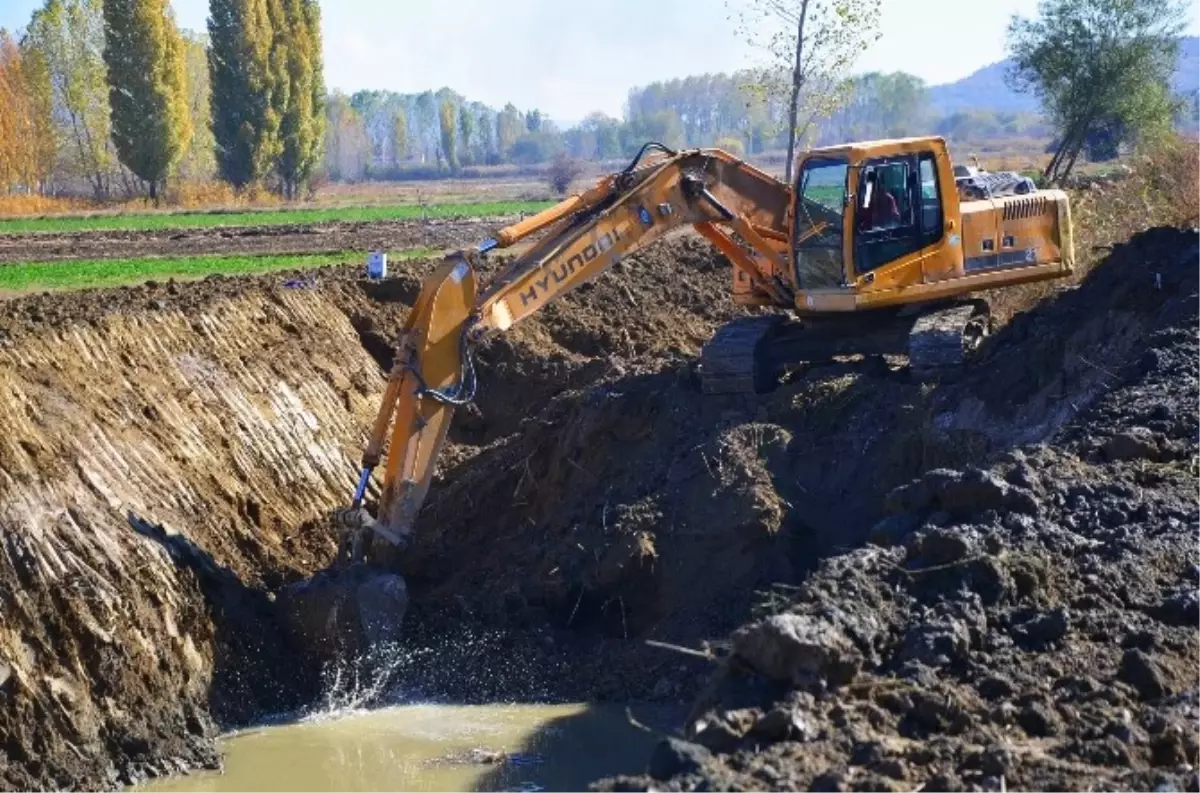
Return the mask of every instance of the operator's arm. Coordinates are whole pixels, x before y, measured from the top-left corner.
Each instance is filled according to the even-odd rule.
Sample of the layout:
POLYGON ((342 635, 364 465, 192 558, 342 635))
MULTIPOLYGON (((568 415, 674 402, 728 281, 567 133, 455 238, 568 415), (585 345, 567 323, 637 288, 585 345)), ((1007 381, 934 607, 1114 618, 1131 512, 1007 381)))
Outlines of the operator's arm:
POLYGON ((579 285, 592 280, 629 253, 683 225, 692 224, 749 275, 753 287, 778 304, 791 301, 788 286, 770 274, 782 271, 784 257, 768 239, 787 240, 789 190, 780 182, 719 150, 694 150, 669 156, 638 168, 638 158, 626 170, 601 180, 593 189, 501 231, 474 250, 450 255, 426 281, 404 328, 400 349, 363 458, 364 467, 352 509, 360 507, 373 468, 380 462, 389 424, 392 428, 376 521, 364 521, 396 546, 405 546, 426 492, 455 407, 473 399, 476 379, 470 350, 487 331, 503 331, 579 285), (546 234, 477 296, 476 257, 542 231, 546 234))

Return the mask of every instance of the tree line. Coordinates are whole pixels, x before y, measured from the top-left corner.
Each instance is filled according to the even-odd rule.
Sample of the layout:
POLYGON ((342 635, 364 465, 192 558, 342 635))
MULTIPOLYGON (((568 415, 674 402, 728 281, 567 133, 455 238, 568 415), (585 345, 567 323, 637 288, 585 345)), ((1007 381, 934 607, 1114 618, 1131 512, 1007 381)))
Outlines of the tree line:
POLYGON ((167 0, 46 0, 20 37, 0 32, 0 188, 53 192, 82 187, 98 197, 157 192, 167 178, 198 182, 218 178, 240 189, 261 185, 291 199, 319 177, 337 180, 441 176, 488 164, 534 165, 561 156, 602 161, 630 156, 648 139, 672 146, 718 146, 741 156, 844 141, 934 133, 959 141, 1019 137, 1056 139, 1049 176, 1064 177, 1081 153, 1100 158, 1199 114, 1195 96, 1180 104, 1167 87, 1181 23, 1179 0, 1043 0, 1038 20, 1015 19, 1008 35, 1016 86, 1039 97, 1045 114, 974 110, 939 114, 932 108, 929 89, 919 77, 902 72, 847 75, 848 67, 869 36, 876 0, 746 0, 781 29, 767 39, 773 60, 763 68, 655 82, 630 90, 622 119, 596 112, 564 131, 537 109, 522 111, 510 103, 497 110, 446 88, 418 93, 325 91, 318 0, 212 0, 206 36, 176 29, 167 0))
POLYGON ((207 36, 178 30, 168 0, 45 0, 19 37, 0 30, 0 185, 9 191, 63 192, 84 187, 96 197, 144 194, 157 201, 162 185, 172 177, 201 181, 217 176, 239 189, 255 184, 292 198, 320 165, 325 133, 325 97, 317 0, 211 0, 207 36))

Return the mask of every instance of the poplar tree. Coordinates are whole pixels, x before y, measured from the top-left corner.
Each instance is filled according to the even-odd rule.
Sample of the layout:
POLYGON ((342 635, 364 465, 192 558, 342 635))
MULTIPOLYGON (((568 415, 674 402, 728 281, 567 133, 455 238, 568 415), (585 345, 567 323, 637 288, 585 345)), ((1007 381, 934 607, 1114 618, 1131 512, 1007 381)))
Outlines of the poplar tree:
POLYGON ((211 0, 208 24, 210 46, 208 54, 213 132, 218 170, 221 177, 239 189, 259 181, 272 170, 280 153, 280 120, 274 97, 276 85, 271 73, 273 35, 267 0, 211 0))
POLYGON ((393 113, 390 134, 394 164, 398 167, 402 160, 406 159, 408 154, 408 137, 407 120, 403 110, 398 109, 393 113))
POLYGON ((112 139, 119 161, 149 186, 150 199, 158 201, 158 188, 179 160, 191 137, 192 127, 188 106, 184 43, 172 17, 166 0, 104 0, 105 35, 104 60, 107 70, 112 139))
POLYGON ((447 165, 453 173, 459 169, 459 163, 457 155, 457 133, 455 121, 455 106, 449 99, 444 99, 441 103, 439 109, 439 115, 442 149, 447 165))
POLYGON ((275 50, 272 54, 272 74, 276 82, 274 95, 280 122, 280 154, 276 165, 284 196, 289 199, 294 198, 298 187, 308 179, 320 159, 324 133, 324 88, 320 53, 319 8, 314 0, 271 0, 275 50))

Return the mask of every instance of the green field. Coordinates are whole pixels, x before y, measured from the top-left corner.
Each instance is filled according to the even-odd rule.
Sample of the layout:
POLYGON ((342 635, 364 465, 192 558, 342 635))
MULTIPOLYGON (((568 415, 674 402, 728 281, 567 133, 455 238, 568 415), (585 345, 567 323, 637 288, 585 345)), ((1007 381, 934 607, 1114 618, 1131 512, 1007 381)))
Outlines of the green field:
POLYGON ((427 217, 474 217, 533 213, 552 205, 549 201, 504 201, 498 202, 420 205, 412 205, 266 210, 238 212, 174 212, 0 219, 0 233, 60 233, 82 231, 146 230, 300 224, 337 221, 360 222, 419 219, 427 217))
MULTIPOLYGON (((143 258, 17 263, 0 265, 0 294, 90 288, 135 284, 150 280, 201 278, 211 274, 242 275, 347 263, 361 263, 365 267, 365 256, 359 252, 263 255, 259 256, 217 255, 185 257, 147 257, 143 258)), ((437 252, 426 248, 416 248, 389 254, 389 262, 434 256, 437 252)))

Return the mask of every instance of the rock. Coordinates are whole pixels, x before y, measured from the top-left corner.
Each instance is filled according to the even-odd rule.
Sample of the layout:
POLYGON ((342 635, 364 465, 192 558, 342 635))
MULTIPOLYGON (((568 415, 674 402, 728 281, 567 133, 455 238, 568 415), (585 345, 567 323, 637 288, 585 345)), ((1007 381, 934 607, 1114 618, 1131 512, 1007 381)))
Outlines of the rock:
POLYGON ((976 550, 970 536, 957 529, 936 528, 917 536, 909 552, 921 558, 930 565, 942 565, 957 562, 974 554, 976 550))
POLYGON ((956 477, 943 479, 935 488, 936 499, 943 508, 955 515, 967 515, 988 509, 999 509, 1004 507, 1011 486, 993 472, 976 469, 972 469, 956 477))
POLYGON ((817 729, 805 715, 794 709, 779 707, 766 712, 751 728, 751 735, 764 741, 775 742, 786 740, 806 742, 817 738, 817 729))
POLYGON ((1133 647, 1124 653, 1118 672, 1118 678, 1134 687, 1142 698, 1148 700, 1158 699, 1169 693, 1169 688, 1161 671, 1153 660, 1144 652, 1133 647))
POLYGON ((1051 709, 1040 703, 1032 703, 1021 710, 1017 715, 1017 723, 1032 737, 1048 737, 1058 734, 1060 727, 1058 716, 1051 709))
POLYGON ((815 793, 834 793, 849 790, 844 775, 833 771, 821 774, 814 778, 809 788, 809 790, 815 793))
POLYGON ((1107 441, 1102 448, 1105 455, 1109 461, 1140 459, 1156 460, 1159 453, 1159 446, 1154 435, 1149 429, 1142 427, 1136 427, 1114 436, 1107 441))
POLYGON ((923 624, 911 629, 906 635, 900 653, 901 660, 915 660, 931 666, 943 666, 967 656, 970 650, 970 630, 962 621, 951 618, 945 618, 940 620, 923 624))
POLYGON ((990 699, 1002 699, 1010 697, 1014 694, 1016 690, 1012 683, 1007 679, 998 675, 990 675, 979 680, 976 687, 981 696, 990 699))
POLYGON ((725 753, 734 751, 740 747, 743 737, 751 730, 762 714, 758 708, 742 708, 721 712, 711 711, 693 721, 691 740, 715 752, 725 753))
POLYGON ((1066 636, 1070 629, 1070 613, 1066 608, 1060 607, 1049 612, 1041 614, 1026 622, 1015 627, 1012 632, 1014 639, 1030 649, 1044 649, 1066 636))
POLYGON ((1014 756, 1012 750, 1005 746, 992 746, 985 750, 980 758, 980 769, 985 775, 998 777, 1008 775, 1014 763, 1014 756))
POLYGON ((961 791, 967 789, 962 781, 951 771, 944 771, 935 774, 928 779, 919 789, 932 792, 936 791, 948 793, 952 791, 961 791))
POLYGON ((779 614, 738 630, 732 636, 733 654, 755 671, 771 680, 799 685, 821 681, 846 682, 855 676, 863 660, 860 652, 840 627, 820 617, 797 614, 779 614))
POLYGON ((1185 625, 1195 627, 1200 621, 1200 596, 1194 589, 1177 593, 1164 599, 1157 610, 1157 616, 1163 621, 1172 625, 1185 625))
POLYGON ((649 761, 648 774, 656 780, 663 781, 677 775, 700 772, 704 764, 712 759, 712 754, 705 748, 697 744, 672 737, 661 740, 655 748, 649 761))

